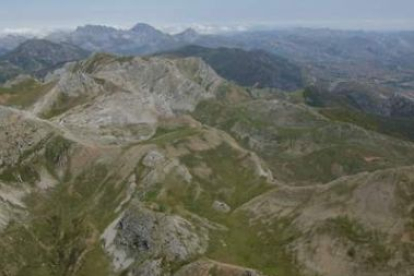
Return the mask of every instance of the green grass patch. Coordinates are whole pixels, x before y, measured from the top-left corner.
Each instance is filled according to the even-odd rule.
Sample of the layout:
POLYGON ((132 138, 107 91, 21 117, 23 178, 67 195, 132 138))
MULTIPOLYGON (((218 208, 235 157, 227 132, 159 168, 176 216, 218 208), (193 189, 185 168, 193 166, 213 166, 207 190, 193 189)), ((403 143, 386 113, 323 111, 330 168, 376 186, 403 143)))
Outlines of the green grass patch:
POLYGON ((13 275, 38 275, 46 276, 77 275, 112 275, 110 263, 102 249, 99 238, 104 229, 115 217, 114 211, 120 200, 117 195, 122 193, 126 185, 114 186, 115 181, 119 181, 119 176, 108 174, 108 167, 101 164, 96 164, 85 169, 85 172, 74 179, 62 183, 51 190, 47 194, 39 192, 31 194, 26 200, 31 219, 28 224, 11 223, 0 238, 0 274, 8 275, 9 272, 14 271, 13 275))
POLYGON ((343 108, 326 108, 324 109, 320 109, 319 113, 330 119, 334 121, 344 122, 353 124, 359 126, 368 130, 374 131, 395 137, 401 139, 413 141, 414 139, 414 119, 402 119, 383 117, 354 110, 343 108))
POLYGON ((62 93, 60 93, 56 101, 51 108, 42 114, 40 114, 40 117, 46 119, 50 119, 59 115, 60 115, 74 107, 85 103, 86 103, 87 96, 82 96, 72 97, 62 93))
POLYGON ((196 128, 186 127, 182 127, 178 128, 172 129, 161 128, 157 128, 157 130, 154 136, 149 140, 144 142, 146 144, 153 144, 162 145, 168 143, 174 143, 191 136, 198 134, 201 130, 196 128))
POLYGON ((241 215, 236 215, 228 219, 226 226, 229 227, 229 231, 214 231, 211 233, 209 249, 207 253, 207 257, 218 261, 256 269, 269 276, 298 276, 300 274, 293 262, 292 256, 286 251, 286 247, 297 237, 298 233, 294 231, 290 228, 290 222, 286 220, 275 221, 270 224, 264 224, 258 223, 251 225, 248 218, 241 215))
POLYGON ((53 87, 54 83, 42 84, 33 79, 29 79, 11 87, 10 88, 0 87, 0 103, 4 105, 11 106, 19 108, 27 108, 34 104, 34 103, 48 92, 53 87))

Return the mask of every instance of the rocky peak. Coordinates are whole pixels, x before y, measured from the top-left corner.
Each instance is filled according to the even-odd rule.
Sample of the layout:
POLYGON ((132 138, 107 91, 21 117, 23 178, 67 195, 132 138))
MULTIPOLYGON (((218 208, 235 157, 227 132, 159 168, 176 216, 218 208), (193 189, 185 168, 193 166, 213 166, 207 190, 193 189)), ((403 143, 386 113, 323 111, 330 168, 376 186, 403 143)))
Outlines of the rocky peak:
POLYGON ((127 142, 131 140, 144 140, 153 135, 158 122, 165 118, 173 118, 180 113, 194 110, 195 106, 204 99, 213 98, 222 80, 213 70, 200 59, 192 58, 172 60, 154 57, 150 58, 120 58, 110 55, 98 54, 87 60, 67 66, 66 71, 56 76, 57 84, 45 98, 36 104, 34 112, 45 117, 52 117, 61 124, 73 129, 91 139, 98 137, 100 141, 109 142, 127 142), (116 133, 115 137, 112 133, 116 133))

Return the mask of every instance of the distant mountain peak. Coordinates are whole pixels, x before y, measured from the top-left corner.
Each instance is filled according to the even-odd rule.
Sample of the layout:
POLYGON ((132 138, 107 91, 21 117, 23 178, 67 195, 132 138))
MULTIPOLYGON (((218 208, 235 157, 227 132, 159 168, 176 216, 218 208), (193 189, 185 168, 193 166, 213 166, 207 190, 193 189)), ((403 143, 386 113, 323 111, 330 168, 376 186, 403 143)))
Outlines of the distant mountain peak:
POLYGON ((192 28, 187 28, 182 32, 175 36, 181 39, 188 40, 193 40, 197 39, 200 35, 197 31, 192 28))
POLYGON ((148 24, 144 23, 137 23, 135 26, 130 29, 130 31, 140 33, 162 33, 161 31, 148 24))
POLYGON ((200 36, 200 35, 197 31, 192 28, 188 28, 182 32, 175 35, 175 37, 183 41, 191 43, 198 39, 200 36))
POLYGON ((179 33, 179 35, 199 35, 199 34, 195 29, 191 28, 188 28, 183 31, 184 32, 179 33))

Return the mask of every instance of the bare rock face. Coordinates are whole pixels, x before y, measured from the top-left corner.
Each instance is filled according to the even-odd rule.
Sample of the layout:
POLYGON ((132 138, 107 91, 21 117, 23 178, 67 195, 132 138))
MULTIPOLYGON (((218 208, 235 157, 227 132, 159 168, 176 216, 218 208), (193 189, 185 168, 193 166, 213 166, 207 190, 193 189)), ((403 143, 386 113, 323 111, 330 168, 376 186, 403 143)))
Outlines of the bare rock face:
POLYGON ((219 201, 215 201, 212 206, 213 209, 219 212, 225 213, 229 213, 231 210, 231 208, 224 202, 219 201))
POLYGON ((23 199, 31 191, 24 185, 13 185, 16 187, 11 187, 4 183, 0 182, 0 232, 4 230, 8 226, 11 221, 18 221, 27 216, 26 206, 23 199))
MULTIPOLYGON (((155 261, 159 258, 164 258, 166 262, 179 263, 184 262, 201 255, 207 250, 207 234, 206 230, 197 228, 191 223, 183 218, 176 215, 168 215, 156 212, 140 207, 134 209, 130 209, 108 228, 103 236, 105 243, 105 248, 113 258, 115 269, 124 269, 134 265, 134 263, 140 264, 144 261, 155 261)), ((155 264, 148 263, 148 269, 155 270, 155 264)), ((135 268, 140 270, 147 269, 139 265, 135 268)))
POLYGON ((144 166, 148 167, 149 168, 154 168, 165 160, 165 156, 161 153, 158 151, 154 150, 154 151, 149 152, 144 158, 142 162, 144 166))
MULTIPOLYGON (((123 59, 101 54, 99 54, 86 61, 68 65, 64 72, 57 72, 59 81, 49 94, 33 108, 35 113, 48 118, 53 117, 54 121, 90 139, 108 143, 118 143, 145 140, 154 134, 157 123, 160 119, 173 117, 180 113, 193 110, 200 101, 214 97, 217 89, 222 81, 213 70, 199 59, 169 60, 157 58, 135 58, 123 59)), ((54 80, 53 75, 48 78, 54 80)))
POLYGON ((23 153, 35 147, 39 142, 47 137, 52 131, 52 127, 46 123, 39 120, 32 116, 31 114, 0 106, 0 141, 1 145, 0 152, 0 167, 5 166, 11 166, 15 165, 23 153))

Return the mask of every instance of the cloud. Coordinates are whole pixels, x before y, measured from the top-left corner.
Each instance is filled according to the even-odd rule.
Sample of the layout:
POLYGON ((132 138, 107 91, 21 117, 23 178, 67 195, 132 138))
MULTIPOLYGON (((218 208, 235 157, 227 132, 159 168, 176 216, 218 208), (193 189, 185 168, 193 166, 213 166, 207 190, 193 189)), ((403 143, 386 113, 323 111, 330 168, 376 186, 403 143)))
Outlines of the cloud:
POLYGON ((42 36, 47 34, 48 32, 44 30, 28 28, 3 28, 5 29, 0 29, 0 36, 11 35, 15 35, 34 36, 42 36))
POLYGON ((212 24, 193 23, 191 24, 179 24, 159 26, 161 30, 171 34, 175 34, 183 31, 188 28, 191 28, 202 34, 216 34, 234 32, 240 32, 248 30, 253 27, 245 24, 224 25, 212 24))

